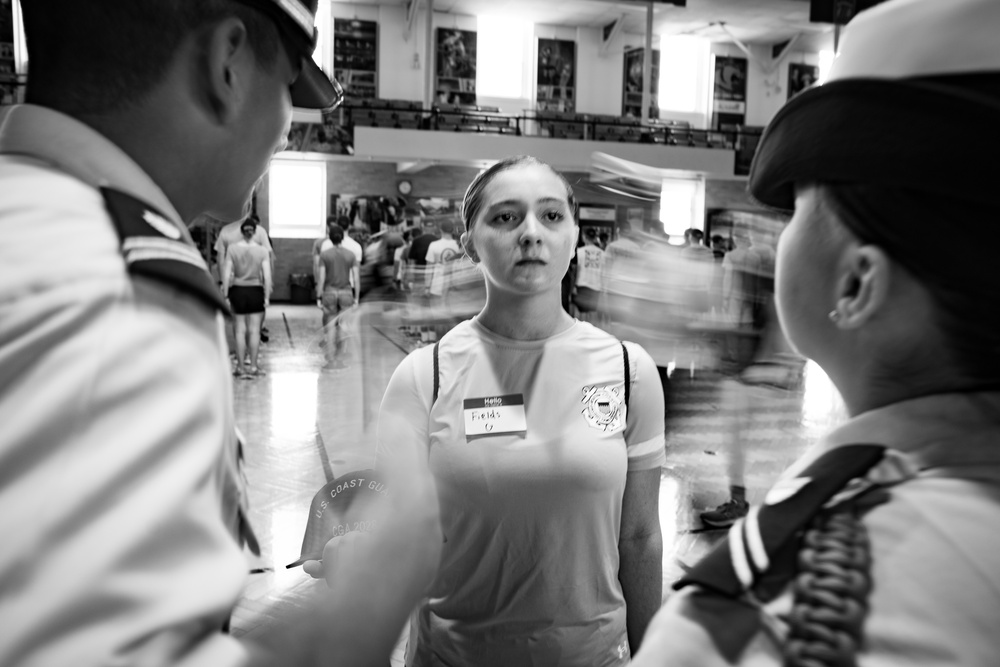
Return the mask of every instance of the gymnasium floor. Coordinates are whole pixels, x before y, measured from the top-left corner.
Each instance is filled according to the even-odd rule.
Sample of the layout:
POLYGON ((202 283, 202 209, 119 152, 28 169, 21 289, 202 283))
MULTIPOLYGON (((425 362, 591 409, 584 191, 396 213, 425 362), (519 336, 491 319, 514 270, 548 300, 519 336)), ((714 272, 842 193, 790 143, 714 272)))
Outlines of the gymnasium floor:
MULTIPOLYGON (((249 581, 232 619, 233 634, 242 636, 266 633, 282 610, 299 603, 307 587, 315 585, 299 568, 289 570, 284 567, 298 558, 310 502, 317 490, 335 476, 373 465, 375 419, 383 390, 395 366, 417 342, 399 331, 403 311, 392 305, 362 306, 348 322, 350 363, 342 370, 324 370, 319 309, 315 307, 279 304, 266 313, 271 342, 262 346, 261 365, 268 375, 251 380, 234 380, 237 423, 247 440, 246 462, 252 507, 251 518, 261 540, 262 556, 248 555, 249 581)), ((725 454, 729 441, 728 416, 723 397, 725 382, 719 373, 686 364, 673 372, 667 428, 667 464, 662 473, 660 515, 664 541, 664 595, 685 567, 725 534, 725 530, 710 530, 701 525, 698 513, 727 499, 725 454)), ((821 370, 809 363, 801 388, 792 391, 758 390, 749 428, 743 431, 742 443, 747 449, 747 491, 750 502, 759 501, 779 473, 822 433, 844 418, 839 398, 821 370)), ((397 649, 393 663, 400 664, 401 649, 397 649)))

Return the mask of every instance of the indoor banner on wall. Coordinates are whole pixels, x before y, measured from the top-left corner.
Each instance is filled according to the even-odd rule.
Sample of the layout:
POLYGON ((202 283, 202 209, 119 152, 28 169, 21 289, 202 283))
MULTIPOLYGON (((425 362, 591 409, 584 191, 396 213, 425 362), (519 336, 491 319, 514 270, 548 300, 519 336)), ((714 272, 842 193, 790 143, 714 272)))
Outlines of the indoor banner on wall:
POLYGON ((476 66, 477 32, 446 28, 438 28, 436 47, 436 83, 435 94, 436 102, 440 104, 476 105, 476 66))
POLYGON ((819 67, 815 65, 811 65, 802 63, 789 63, 788 100, 815 83, 818 79, 819 73, 819 67))
POLYGON ((334 18, 334 77, 341 83, 348 98, 361 99, 377 98, 377 37, 378 27, 377 22, 354 19, 334 18))
POLYGON ((353 146, 353 134, 350 127, 341 124, 341 114, 339 110, 331 112, 323 112, 323 119, 321 123, 295 121, 291 123, 285 150, 297 152, 309 152, 346 155, 352 155, 354 151, 353 146))
MULTIPOLYGON (((644 48, 637 48, 625 51, 624 55, 623 76, 623 93, 622 116, 641 117, 642 111, 644 48)), ((658 118, 658 91, 660 56, 660 51, 653 49, 652 62, 650 107, 649 114, 650 118, 658 118)))
POLYGON ((538 59, 536 85, 536 109, 565 112, 575 112, 575 70, 576 42, 567 40, 538 39, 538 59))
POLYGON ((712 127, 719 131, 738 131, 745 124, 746 110, 747 74, 748 62, 744 57, 715 56, 712 127))

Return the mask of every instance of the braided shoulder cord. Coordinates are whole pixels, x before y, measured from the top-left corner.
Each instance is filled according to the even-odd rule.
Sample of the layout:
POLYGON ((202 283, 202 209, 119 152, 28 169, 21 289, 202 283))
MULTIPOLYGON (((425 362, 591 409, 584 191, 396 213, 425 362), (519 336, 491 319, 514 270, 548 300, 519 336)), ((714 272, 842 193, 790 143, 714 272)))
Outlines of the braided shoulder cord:
POLYGON ((854 667, 863 641, 863 624, 868 611, 867 599, 872 586, 870 545, 866 528, 861 520, 863 509, 853 503, 844 508, 821 514, 811 523, 804 536, 798 559, 798 573, 793 584, 793 607, 787 619, 790 629, 785 648, 784 667, 854 667))

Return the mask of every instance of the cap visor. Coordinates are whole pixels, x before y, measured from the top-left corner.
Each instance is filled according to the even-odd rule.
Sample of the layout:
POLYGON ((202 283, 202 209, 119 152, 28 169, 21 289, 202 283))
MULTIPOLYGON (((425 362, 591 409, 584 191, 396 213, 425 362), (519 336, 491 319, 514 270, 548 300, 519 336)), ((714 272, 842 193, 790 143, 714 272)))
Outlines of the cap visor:
POLYGON ((303 555, 295 561, 287 565, 286 564, 286 569, 291 569, 302 565, 309 560, 313 560, 322 561, 322 553, 316 555, 303 555))
POLYGON ((326 74, 319 67, 311 57, 303 57, 302 71, 291 88, 292 105, 299 108, 329 110, 338 106, 343 99, 343 92, 339 85, 326 74))

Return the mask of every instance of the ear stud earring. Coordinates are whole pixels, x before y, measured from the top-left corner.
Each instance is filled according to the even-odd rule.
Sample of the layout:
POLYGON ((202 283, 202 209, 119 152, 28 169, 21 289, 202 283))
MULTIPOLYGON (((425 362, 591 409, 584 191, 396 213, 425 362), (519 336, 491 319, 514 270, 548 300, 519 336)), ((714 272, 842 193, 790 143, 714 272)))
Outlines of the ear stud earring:
POLYGON ((833 322, 837 322, 840 318, 840 313, 835 309, 830 311, 828 315, 829 319, 833 322))

